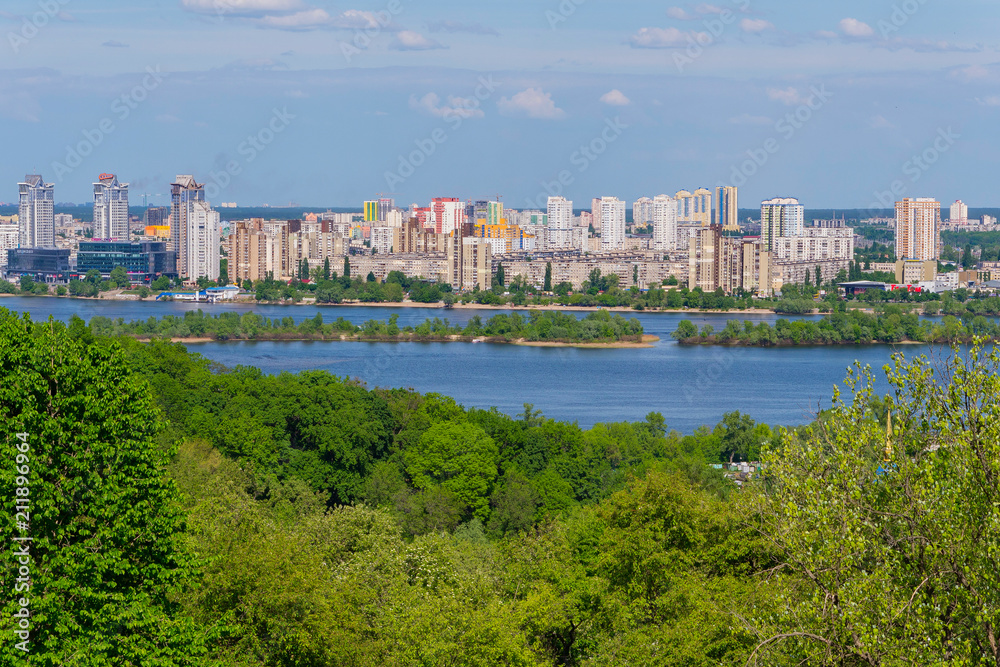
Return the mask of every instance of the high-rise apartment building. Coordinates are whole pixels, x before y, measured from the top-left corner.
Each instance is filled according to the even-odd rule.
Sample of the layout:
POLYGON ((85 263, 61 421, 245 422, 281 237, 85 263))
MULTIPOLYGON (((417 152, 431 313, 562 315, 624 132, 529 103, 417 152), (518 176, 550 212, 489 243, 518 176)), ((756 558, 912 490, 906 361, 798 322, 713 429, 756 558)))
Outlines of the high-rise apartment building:
POLYGON ((144 224, 147 226, 168 226, 169 224, 170 209, 166 207, 148 207, 144 214, 144 224))
POLYGON ((208 202, 202 200, 188 201, 184 217, 187 227, 185 235, 186 249, 181 256, 186 258, 186 271, 181 272, 181 277, 193 279, 204 277, 214 281, 220 277, 220 217, 217 211, 213 210, 208 202))
POLYGON ((54 204, 54 184, 44 182, 40 175, 27 175, 24 182, 19 183, 19 239, 21 248, 42 247, 54 247, 55 239, 54 204))
POLYGON ((20 239, 20 230, 18 225, 12 224, 4 224, 0 223, 0 270, 6 269, 8 261, 8 250, 10 250, 18 248, 20 239))
POLYGON ((93 231, 95 237, 99 239, 129 241, 129 222, 128 183, 121 183, 114 174, 106 173, 100 175, 98 182, 94 183, 94 196, 93 231))
POLYGON ((625 249, 625 239, 626 219, 625 202, 615 197, 602 197, 601 202, 601 251, 608 252, 625 249))
POLYGON ((804 229, 804 208, 796 198, 776 198, 762 202, 761 207, 761 239, 764 251, 770 252, 774 250, 775 244, 775 239, 782 237, 793 237, 802 236, 804 229))
POLYGON ((263 221, 259 219, 237 221, 231 225, 227 248, 228 281, 232 284, 242 284, 245 280, 257 281, 265 279, 268 273, 267 266, 269 236, 263 231, 263 221))
POLYGON ((896 204, 896 238, 895 243, 897 259, 927 261, 938 259, 938 224, 940 216, 940 203, 934 199, 926 198, 905 198, 896 204))
POLYGON ((953 224, 964 224, 968 222, 968 206, 960 200, 958 200, 951 205, 949 222, 953 224))
POLYGON ((647 197, 643 197, 634 202, 632 207, 633 215, 633 227, 644 227, 654 223, 654 203, 653 199, 647 197))
POLYGON ((712 224, 712 194, 709 190, 702 188, 692 193, 685 190, 679 191, 675 196, 678 209, 678 224, 699 224, 706 226, 712 224))
POLYGON ((591 209, 593 224, 596 232, 600 232, 601 212, 601 198, 593 198, 592 201, 591 209))
POLYGON ((502 202, 496 201, 487 202, 487 225, 499 225, 506 224, 505 222, 504 207, 502 202))
POLYGON ((722 226, 724 232, 739 232, 738 188, 731 186, 722 186, 716 188, 715 192, 714 215, 714 223, 722 226))
MULTIPOLYGON (((572 223, 573 217, 573 202, 561 197, 548 197, 548 236, 547 247, 551 250, 569 249, 573 247, 573 227, 572 223)), ((600 211, 599 204, 597 210, 600 211)), ((595 217, 595 225, 597 220, 595 217)))
POLYGON ((667 195, 658 195, 653 200, 653 249, 658 252, 665 252, 677 249, 677 202, 671 197, 667 195))
POLYGON ((190 276, 188 251, 191 246, 188 242, 188 231, 190 227, 187 218, 190 204, 196 202, 205 202, 205 196, 204 185, 197 183, 192 175, 178 175, 171 187, 172 202, 170 223, 171 229, 171 236, 169 249, 177 254, 177 269, 181 277, 190 276))
POLYGON ((701 288, 705 292, 713 292, 721 286, 721 279, 723 252, 722 241, 722 231, 720 226, 712 224, 706 227, 696 228, 690 228, 688 241, 689 245, 689 289, 701 288))
POLYGON ((431 203, 430 209, 431 215, 427 226, 431 227, 439 234, 449 234, 454 231, 460 231, 465 221, 465 206, 458 198, 434 198, 431 203))
POLYGON ((364 222, 374 222, 379 220, 379 201, 366 201, 364 204, 364 222))

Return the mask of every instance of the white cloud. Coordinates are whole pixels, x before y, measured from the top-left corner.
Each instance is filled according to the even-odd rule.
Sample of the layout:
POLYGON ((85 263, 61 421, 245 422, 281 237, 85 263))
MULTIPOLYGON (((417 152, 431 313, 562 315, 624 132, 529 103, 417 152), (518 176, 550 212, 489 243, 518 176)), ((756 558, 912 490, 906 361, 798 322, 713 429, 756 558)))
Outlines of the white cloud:
POLYGON ((155 119, 157 122, 166 123, 178 123, 182 122, 180 118, 174 115, 170 114, 162 114, 156 116, 155 119))
POLYGON ((700 14, 712 14, 717 15, 722 14, 725 10, 722 8, 714 5, 702 3, 695 7, 695 11, 700 14))
POLYGON ((397 33, 396 37, 390 44, 389 48, 394 50, 407 51, 442 49, 447 48, 435 40, 426 37, 414 31, 403 30, 397 33))
POLYGON ((993 107, 1000 107, 1000 96, 989 96, 985 98, 976 98, 976 101, 980 104, 984 106, 993 107))
POLYGON ((474 98, 463 98, 455 96, 449 96, 447 105, 442 105, 439 95, 433 93, 428 93, 422 97, 410 96, 410 107, 437 117, 481 118, 485 116, 478 100, 474 98))
POLYGON ((848 37, 862 39, 870 38, 874 36, 874 29, 869 25, 863 22, 853 18, 846 18, 840 21, 839 26, 842 33, 848 37))
POLYGON ((952 71, 949 75, 950 78, 959 79, 966 81, 972 81, 987 78, 990 73, 989 69, 981 65, 971 65, 971 66, 960 68, 952 71))
POLYGON ((273 15, 263 17, 257 20, 257 24, 264 27, 288 30, 306 30, 329 26, 331 22, 331 16, 324 10, 316 8, 285 15, 273 15))
POLYGON ((599 101, 612 106, 627 106, 631 104, 631 100, 618 89, 613 89, 601 97, 599 101))
POLYGON ((304 99, 309 98, 308 94, 301 90, 295 89, 297 90, 290 90, 285 92, 285 96, 290 98, 299 99, 304 99))
POLYGON ((525 115, 531 118, 556 120, 564 118, 566 114, 563 110, 558 108, 552 99, 551 94, 545 92, 539 88, 530 88, 516 94, 511 98, 502 97, 498 103, 498 107, 503 115, 525 115))
POLYGON ((729 123, 736 125, 769 125, 773 122, 771 118, 764 116, 755 116, 745 113, 743 114, 729 119, 729 123))
POLYGON ((181 4, 184 9, 200 13, 208 13, 223 16, 229 14, 260 14, 272 12, 293 12, 304 8, 305 6, 302 0, 181 0, 181 4))
POLYGON ((770 22, 763 19, 757 19, 745 18, 740 21, 740 26, 743 31, 747 33, 760 33, 774 28, 774 25, 770 22))
POLYGON ((344 29, 351 30, 379 29, 384 30, 396 30, 392 25, 384 25, 379 19, 375 12, 359 10, 346 10, 338 16, 331 20, 331 26, 344 29))
POLYGON ((869 121, 869 126, 873 129, 890 129, 896 127, 882 115, 877 115, 872 117, 869 121))
POLYGON ((630 37, 630 43, 633 48, 648 48, 652 49, 684 47, 699 40, 712 39, 707 33, 685 32, 673 27, 668 28, 642 28, 630 37))
POLYGON ((667 11, 667 16, 673 19, 685 21, 692 20, 697 17, 691 15, 687 11, 680 7, 670 7, 667 11))
POLYGON ((816 36, 822 39, 834 39, 838 38, 838 34, 834 32, 825 30, 821 30, 816 33, 816 36))
POLYGON ((768 96, 771 100, 778 101, 784 104, 791 106, 802 104, 808 98, 803 98, 798 90, 792 86, 786 89, 768 88, 767 91, 768 96))

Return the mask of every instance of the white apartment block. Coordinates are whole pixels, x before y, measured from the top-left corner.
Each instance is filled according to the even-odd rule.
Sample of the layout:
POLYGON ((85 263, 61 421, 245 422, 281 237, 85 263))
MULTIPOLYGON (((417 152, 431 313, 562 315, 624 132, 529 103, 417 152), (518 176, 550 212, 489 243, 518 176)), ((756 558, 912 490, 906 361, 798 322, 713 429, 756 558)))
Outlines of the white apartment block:
POLYGON ((18 225, 14 224, 0 224, 0 269, 6 269, 8 262, 8 250, 14 249, 18 248, 20 239, 20 229, 18 225))
POLYGON ((683 189, 675 194, 678 210, 678 222, 682 224, 694 224, 706 226, 712 223, 712 204, 713 194, 706 189, 702 188, 692 193, 683 189))
POLYGON ((960 200, 958 200, 951 205, 949 222, 961 224, 968 222, 968 206, 960 200))
POLYGON ((647 197, 643 197, 633 203, 632 209, 633 213, 633 226, 646 226, 653 223, 654 220, 653 199, 647 197))
POLYGON ((830 260, 854 260, 854 230, 850 228, 805 228, 800 236, 774 238, 772 252, 776 262, 814 262, 830 260))
POLYGON ((547 214, 548 224, 548 231, 547 248, 551 250, 564 249, 571 249, 573 245, 573 202, 561 197, 549 197, 547 214))
POLYGON ((116 175, 112 174, 101 174, 98 181, 93 184, 94 192, 93 226, 95 238, 125 241, 129 241, 129 208, 128 183, 120 183, 116 175))
POLYGON ((24 182, 18 184, 19 188, 19 238, 20 246, 25 248, 34 247, 54 247, 55 232, 54 213, 54 184, 44 182, 40 175, 27 175, 24 182))
MULTIPOLYGON (((388 254, 392 251, 393 237, 393 229, 390 225, 383 227, 371 227, 371 247, 374 252, 381 254, 388 254)), ((403 226, 400 223, 399 227, 403 226)))
POLYGON ((762 202, 761 207, 761 238, 765 251, 770 251, 774 249, 776 239, 784 237, 793 237, 802 236, 804 229, 804 208, 796 198, 776 198, 762 202))
POLYGON ((626 219, 625 202, 614 197, 602 197, 601 202, 601 227, 602 231, 601 242, 601 251, 606 252, 613 252, 625 249, 626 219))
POLYGON ((677 202, 668 195, 658 195, 653 200, 653 250, 660 252, 674 251, 677 247, 677 231, 678 227, 677 202))
POLYGON ((185 214, 187 226, 185 234, 186 246, 182 254, 187 258, 187 272, 182 277, 192 279, 204 277, 214 281, 219 279, 220 271, 220 220, 218 212, 213 210, 207 201, 188 201, 185 214))

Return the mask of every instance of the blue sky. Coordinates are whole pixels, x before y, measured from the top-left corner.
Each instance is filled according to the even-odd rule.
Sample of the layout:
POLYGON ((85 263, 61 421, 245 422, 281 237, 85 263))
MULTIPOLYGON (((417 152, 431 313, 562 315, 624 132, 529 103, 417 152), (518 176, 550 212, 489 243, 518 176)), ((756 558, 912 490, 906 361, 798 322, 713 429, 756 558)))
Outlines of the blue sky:
POLYGON ((0 13, 0 201, 14 201, 17 181, 36 171, 57 184, 57 201, 86 202, 97 174, 109 171, 132 183, 133 204, 145 193, 164 196, 175 173, 190 173, 209 184, 213 202, 354 206, 380 192, 393 192, 399 203, 426 202, 432 197, 487 198, 502 195, 508 206, 523 208, 559 191, 586 209, 592 196, 626 198, 738 183, 743 208, 775 196, 797 196, 808 208, 866 208, 902 195, 962 199, 974 207, 1000 206, 994 186, 1000 140, 1000 38, 996 38, 1000 4, 985 0, 845 0, 835 3, 747 0, 681 4, 625 0, 534 0, 327 2, 320 0, 160 0, 141 4, 116 0, 6 0, 0 13))

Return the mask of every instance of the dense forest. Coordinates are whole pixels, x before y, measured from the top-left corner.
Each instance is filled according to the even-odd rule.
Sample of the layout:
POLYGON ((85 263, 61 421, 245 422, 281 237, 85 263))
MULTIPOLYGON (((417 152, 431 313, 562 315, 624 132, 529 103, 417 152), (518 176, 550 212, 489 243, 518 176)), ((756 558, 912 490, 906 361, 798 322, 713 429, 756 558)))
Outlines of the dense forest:
POLYGON ((99 336, 129 335, 144 338, 156 337, 178 339, 207 337, 216 340, 287 340, 302 339, 331 340, 408 341, 448 340, 500 342, 526 341, 535 342, 580 343, 643 342, 643 327, 636 318, 626 319, 603 310, 590 313, 581 319, 573 315, 552 311, 532 312, 526 316, 516 313, 495 315, 485 322, 478 316, 472 317, 466 326, 451 325, 447 319, 433 318, 415 326, 399 327, 397 314, 391 315, 387 321, 369 320, 359 327, 341 317, 327 325, 321 313, 298 324, 292 318, 270 319, 254 313, 225 312, 212 316, 199 309, 182 315, 126 322, 121 318, 115 320, 95 316, 88 325, 99 336))
POLYGON ((2 664, 287 666, 368 665, 812 665, 996 664, 1000 651, 991 642, 1000 614, 994 556, 1000 546, 1000 493, 995 485, 1000 357, 976 349, 953 363, 943 383, 921 363, 890 367, 892 395, 875 396, 870 373, 854 370, 846 397, 809 427, 776 431, 736 412, 690 436, 675 433, 656 412, 637 424, 602 424, 588 430, 545 418, 529 405, 517 416, 461 407, 448 397, 373 387, 320 372, 268 376, 253 368, 223 368, 174 343, 106 337, 82 321, 38 323, 0 311, 0 417, 5 432, 0 480, 3 541, 31 534, 30 556, 18 561, 7 548, 0 571, 9 592, 22 566, 30 572, 29 593, 1 597, 2 664), (737 488, 710 464, 760 458, 764 473, 737 488), (30 504, 30 525, 15 520, 18 496, 30 504))

